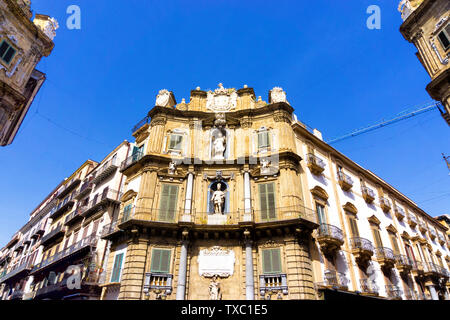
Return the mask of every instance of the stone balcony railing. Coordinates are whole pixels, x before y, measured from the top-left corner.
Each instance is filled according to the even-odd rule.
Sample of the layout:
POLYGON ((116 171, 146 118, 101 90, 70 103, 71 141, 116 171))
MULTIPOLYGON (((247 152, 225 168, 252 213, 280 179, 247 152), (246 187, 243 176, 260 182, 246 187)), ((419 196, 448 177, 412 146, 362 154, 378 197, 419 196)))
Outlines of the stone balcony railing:
POLYGON ((135 221, 173 223, 184 222, 190 222, 199 225, 238 225, 242 222, 264 223, 300 219, 312 224, 317 224, 317 216, 314 210, 298 205, 299 206, 279 207, 267 210, 250 210, 247 212, 244 210, 229 212, 224 212, 224 214, 216 214, 205 212, 199 212, 194 209, 188 214, 183 210, 165 210, 144 208, 134 207, 130 210, 126 212, 122 211, 119 217, 120 224, 123 224, 131 220, 135 221))
POLYGON ((173 276, 172 274, 164 273, 146 273, 145 276, 143 290, 144 293, 147 294, 151 291, 159 291, 159 293, 171 294, 172 290, 172 286, 173 276))
POLYGON ((279 292, 285 295, 288 294, 287 274, 281 273, 279 274, 265 274, 259 276, 259 292, 261 297, 264 297, 266 293, 271 292, 269 293, 279 292))

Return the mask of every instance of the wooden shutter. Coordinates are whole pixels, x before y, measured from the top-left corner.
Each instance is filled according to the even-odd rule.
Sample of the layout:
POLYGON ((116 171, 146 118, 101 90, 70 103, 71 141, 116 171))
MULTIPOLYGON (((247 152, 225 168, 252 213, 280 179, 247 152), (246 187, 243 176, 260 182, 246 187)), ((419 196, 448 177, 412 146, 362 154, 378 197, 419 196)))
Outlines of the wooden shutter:
POLYGON ((85 239, 86 238, 90 223, 89 225, 86 225, 83 230, 83 234, 82 239, 85 239))
POLYGON ((394 254, 398 255, 399 253, 400 255, 400 251, 398 245, 397 239, 395 235, 394 234, 390 234, 393 247, 394 254))
POLYGON ((270 146, 269 133, 269 131, 258 132, 258 147, 259 149, 264 148, 266 148, 270 146))
POLYGON ((175 217, 178 193, 178 185, 162 184, 162 188, 160 204, 159 220, 164 221, 173 221, 175 217))
POLYGON ((124 254, 125 253, 121 253, 117 255, 116 254, 113 267, 112 274, 110 282, 118 282, 120 281, 120 277, 122 262, 124 254))
POLYGON ((171 251, 168 249, 153 249, 152 251, 151 272, 158 273, 169 273, 170 269, 170 261, 171 251))
POLYGON ((260 200, 261 210, 261 219, 264 220, 269 220, 274 219, 276 218, 275 205, 275 200, 274 183, 267 183, 265 184, 260 184, 259 187, 260 200))
POLYGON ((96 219, 98 220, 94 221, 93 229, 91 233, 92 236, 95 236, 98 230, 99 225, 100 221, 100 219, 96 219))
POLYGON ((384 247, 383 246, 380 234, 378 229, 374 228, 372 230, 376 246, 376 247, 380 248, 384 247))
POLYGON ((124 222, 128 220, 130 218, 130 214, 132 206, 130 203, 128 206, 127 204, 124 208, 122 221, 124 222))
POLYGON ((263 273, 266 274, 272 274, 281 273, 281 257, 280 250, 279 248, 275 248, 273 249, 265 249, 262 251, 263 269, 263 273))
POLYGON ((359 237, 359 232, 356 221, 353 217, 349 217, 349 221, 352 235, 354 237, 359 237))
POLYGON ((324 206, 318 203, 316 203, 316 209, 318 217, 319 224, 326 224, 327 222, 326 220, 324 206))

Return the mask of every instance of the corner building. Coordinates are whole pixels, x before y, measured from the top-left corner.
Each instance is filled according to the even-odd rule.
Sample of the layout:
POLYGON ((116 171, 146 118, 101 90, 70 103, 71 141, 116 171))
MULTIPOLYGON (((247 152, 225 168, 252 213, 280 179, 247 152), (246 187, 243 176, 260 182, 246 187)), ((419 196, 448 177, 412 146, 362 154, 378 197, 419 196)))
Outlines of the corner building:
POLYGON ((220 84, 215 91, 192 90, 189 103, 184 99, 178 105, 172 92, 161 90, 156 99, 156 105, 132 131, 136 141, 127 159, 122 162, 120 170, 125 177, 119 215, 102 234, 103 239, 111 241, 101 299, 250 299, 328 299, 330 292, 353 297, 371 296, 395 299, 448 299, 449 251, 446 227, 428 215, 412 201, 371 172, 361 167, 322 141, 319 130, 310 131, 295 116, 283 90, 277 87, 269 91, 268 103, 256 97, 253 88, 229 89, 220 84))

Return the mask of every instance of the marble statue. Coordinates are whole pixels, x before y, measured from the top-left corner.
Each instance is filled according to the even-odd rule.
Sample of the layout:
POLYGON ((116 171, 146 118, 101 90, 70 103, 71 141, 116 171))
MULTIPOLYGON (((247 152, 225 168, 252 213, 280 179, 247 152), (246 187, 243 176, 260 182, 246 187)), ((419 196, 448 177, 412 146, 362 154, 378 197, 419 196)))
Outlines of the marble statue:
POLYGON ((219 131, 217 137, 214 137, 213 135, 213 143, 212 158, 215 159, 224 159, 224 154, 226 146, 226 138, 221 131, 219 131))
POLYGON ((168 105, 170 98, 170 93, 167 89, 163 89, 161 90, 160 90, 156 98, 156 100, 155 105, 158 106, 164 107, 168 105))
POLYGON ((176 170, 176 163, 173 161, 172 160, 169 164, 168 173, 171 174, 175 174, 176 170))
POLYGON ((225 200, 225 191, 224 193, 221 189, 222 184, 218 182, 217 186, 217 190, 213 192, 211 199, 211 202, 213 202, 214 208, 214 214, 223 214, 223 207, 225 200))
POLYGON ((217 280, 217 276, 215 276, 211 281, 209 286, 209 290, 210 300, 221 300, 220 286, 220 282, 217 280))
POLYGON ((262 159, 261 162, 261 174, 268 174, 270 171, 270 161, 266 159, 262 159))

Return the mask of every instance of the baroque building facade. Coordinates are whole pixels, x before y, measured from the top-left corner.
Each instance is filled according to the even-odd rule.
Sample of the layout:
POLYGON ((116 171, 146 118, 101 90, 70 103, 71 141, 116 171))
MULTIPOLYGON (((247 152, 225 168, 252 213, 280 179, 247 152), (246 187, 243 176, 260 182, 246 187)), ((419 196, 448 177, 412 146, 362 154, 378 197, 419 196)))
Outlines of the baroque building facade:
POLYGON ((450 52, 450 2, 446 0, 402 0, 399 5, 399 9, 402 13, 403 22, 400 28, 400 31, 406 40, 414 45, 418 51, 416 55, 423 66, 431 78, 431 82, 427 85, 426 90, 432 98, 442 103, 444 109, 441 113, 446 122, 450 125, 450 68, 449 64, 450 52))
POLYGON ((226 88, 221 85, 213 91, 192 90, 189 102, 177 103, 173 92, 161 90, 157 96, 155 106, 133 129, 134 143, 124 141, 99 163, 89 160, 56 187, 31 215, 29 221, 0 252, 0 296, 4 299, 101 299, 105 300, 152 299, 327 299, 332 295, 346 297, 376 297, 392 299, 449 299, 450 252, 447 226, 427 214, 411 200, 370 171, 363 168, 324 142, 318 129, 310 130, 297 119, 284 91, 277 87, 269 91, 268 102, 256 97, 253 89, 246 86, 240 89, 226 88))
POLYGON ((58 24, 55 19, 37 13, 31 22, 33 16, 30 7, 30 1, 24 0, 0 0, 0 146, 5 146, 11 144, 17 133, 35 97, 45 81, 45 74, 35 68, 41 58, 49 56, 54 46, 53 40, 58 24))

